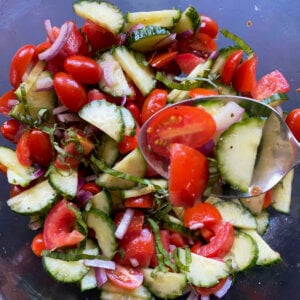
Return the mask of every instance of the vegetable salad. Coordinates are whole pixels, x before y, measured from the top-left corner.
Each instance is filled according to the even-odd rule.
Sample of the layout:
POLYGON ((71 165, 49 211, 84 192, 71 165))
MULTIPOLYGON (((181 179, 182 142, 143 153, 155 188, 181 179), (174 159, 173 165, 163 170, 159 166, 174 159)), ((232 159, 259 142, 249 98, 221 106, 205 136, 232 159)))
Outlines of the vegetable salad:
MULTIPOLYGON (((261 129, 263 122, 238 105, 221 106, 209 100, 196 107, 179 106, 176 110, 166 110, 161 119, 151 123, 152 128, 148 133, 149 146, 153 152, 166 158, 170 163, 168 176, 162 177, 147 164, 139 148, 138 137, 141 126, 155 113, 169 104, 192 98, 230 94, 250 97, 280 110, 280 105, 287 100, 289 85, 283 74, 275 70, 257 80, 256 71, 258 61, 255 51, 242 39, 226 29, 219 30, 217 22, 190 6, 183 10, 175 9, 146 12, 123 12, 113 3, 81 0, 73 4, 74 12, 85 20, 80 28, 71 20, 58 26, 45 19, 45 40, 37 45, 27 44, 18 49, 11 61, 9 77, 12 88, 0 97, 0 112, 8 118, 1 126, 1 134, 16 147, 0 146, 0 166, 12 188, 7 204, 13 212, 28 216, 31 229, 37 232, 30 246, 34 254, 41 258, 45 270, 57 281, 77 284, 82 292, 93 289, 99 289, 100 299, 172 299, 184 295, 189 299, 208 299, 212 294, 220 298, 227 293, 238 273, 256 266, 270 265, 281 261, 280 254, 262 239, 269 225, 268 207, 287 213, 290 207, 293 170, 273 189, 257 197, 225 200, 210 196, 210 188, 216 180, 227 180, 241 189, 245 188, 245 181, 236 183, 232 178, 240 177, 237 170, 223 172, 222 163, 228 161, 224 144, 233 130, 240 135, 245 131, 261 129), (222 34, 230 41, 227 47, 219 49, 216 41, 218 34, 222 34), (203 132, 193 130, 201 126, 203 132)), ((299 110, 288 113, 286 121, 297 138, 299 136, 299 110)), ((255 135, 247 135, 248 140, 255 139, 255 135)))

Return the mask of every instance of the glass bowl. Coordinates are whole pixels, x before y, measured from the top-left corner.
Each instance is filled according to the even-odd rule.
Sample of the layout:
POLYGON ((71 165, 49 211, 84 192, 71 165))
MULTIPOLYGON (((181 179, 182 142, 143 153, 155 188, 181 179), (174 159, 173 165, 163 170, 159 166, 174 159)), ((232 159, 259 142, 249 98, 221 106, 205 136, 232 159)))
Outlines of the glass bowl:
MULTIPOLYGON (((181 0, 177 1, 165 0, 156 1, 128 0, 111 0, 124 11, 136 11, 166 9, 174 7, 184 9, 190 4, 196 7, 198 11, 214 18, 221 28, 227 28, 245 40, 257 53, 259 61, 257 73, 259 77, 275 69, 279 69, 287 78, 291 86, 289 94, 289 101, 283 104, 283 109, 288 111, 295 107, 300 107, 299 96, 296 91, 300 84, 300 41, 298 31, 300 27, 299 8, 298 0, 258 0, 254 1, 248 0, 241 1, 231 0, 181 0)), ((94 291, 83 293, 75 286, 58 283, 51 279, 44 270, 40 260, 31 251, 30 246, 34 233, 28 229, 28 218, 17 215, 10 211, 5 203, 9 196, 9 188, 5 176, 1 173, 0 212, 0 299, 9 300, 20 299, 24 300, 43 299, 67 300, 84 299, 99 299, 98 292, 94 291)), ((254 268, 237 276, 233 286, 224 299, 247 300, 265 300, 298 299, 298 295, 300 279, 300 187, 297 183, 300 179, 299 168, 296 168, 292 198, 291 211, 289 215, 273 212, 268 231, 264 237, 275 250, 279 251, 282 257, 282 262, 276 265, 264 268, 254 268)), ((44 21, 47 17, 54 25, 60 26, 65 20, 72 19, 81 25, 82 19, 73 15, 72 0, 14 0, 8 1, 0 0, 0 94, 10 89, 8 77, 10 61, 16 50, 21 46, 28 43, 36 44, 44 40, 45 36, 44 21)), ((219 35, 218 45, 221 47, 231 43, 219 35)), ((0 145, 11 145, 1 137, 0 145)), ((1 123, 6 119, 0 115, 1 123)))

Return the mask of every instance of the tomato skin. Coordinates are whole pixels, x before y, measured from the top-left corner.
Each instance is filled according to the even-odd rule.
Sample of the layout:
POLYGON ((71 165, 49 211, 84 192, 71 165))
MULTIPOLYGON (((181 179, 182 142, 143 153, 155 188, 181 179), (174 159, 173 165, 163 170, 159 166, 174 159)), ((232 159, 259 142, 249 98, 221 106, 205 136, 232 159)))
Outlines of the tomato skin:
POLYGON ((8 116, 11 109, 11 108, 9 104, 9 100, 17 100, 16 95, 15 96, 14 90, 10 90, 3 94, 0 98, 0 113, 4 115, 4 116, 8 116))
POLYGON ((250 93, 254 87, 256 83, 256 71, 258 60, 256 55, 254 53, 254 55, 241 63, 236 69, 233 76, 232 81, 233 87, 239 92, 246 93, 250 93))
POLYGON ((95 51, 106 48, 109 48, 113 45, 117 45, 119 42, 119 38, 113 34, 113 33, 98 25, 91 21, 87 20, 84 24, 81 29, 84 34, 86 35, 87 39, 91 45, 92 51, 95 51))
POLYGON ((83 86, 78 82, 70 75, 63 72, 59 72, 54 75, 53 85, 59 100, 63 104, 69 109, 74 112, 78 112, 87 102, 87 94, 83 86))
POLYGON ((11 85, 15 88, 17 88, 20 84, 22 82, 22 78, 29 66, 32 61, 36 56, 36 49, 34 45, 28 44, 27 44, 18 49, 17 51, 12 58, 9 73, 9 77, 11 85))
POLYGON ((18 159, 21 164, 25 166, 29 166, 33 163, 31 159, 30 149, 29 148, 28 143, 30 132, 31 131, 27 131, 23 133, 19 139, 16 146, 16 154, 18 159))
POLYGON ((52 150, 53 152, 52 146, 49 135, 46 133, 38 129, 32 129, 30 132, 28 139, 28 146, 31 160, 41 166, 47 167, 50 163, 52 160, 52 150))
POLYGON ((257 82, 254 87, 251 91, 251 94, 254 99, 261 100, 270 96, 275 93, 285 93, 289 92, 290 88, 289 84, 286 79, 280 71, 276 70, 273 71, 265 75, 257 81, 257 82))
POLYGON ((95 60, 92 59, 88 57, 79 55, 73 55, 68 57, 67 57, 64 62, 64 68, 68 74, 70 74, 74 79, 83 84, 98 84, 102 76, 102 70, 95 60))
POLYGON ((184 74, 189 75, 195 67, 201 63, 205 62, 205 59, 202 58, 192 53, 186 52, 188 53, 181 53, 177 55, 176 56, 174 59, 175 61, 178 65, 180 69, 184 74))
POLYGON ((169 182, 169 198, 172 205, 176 206, 191 207, 194 205, 195 201, 201 199, 202 196, 205 190, 209 175, 207 158, 201 153, 195 149, 182 144, 171 144, 170 151, 169 182))
MULTIPOLYGON (((167 230, 160 230, 159 233, 160 239, 163 247, 168 253, 170 249, 170 232, 167 230)), ((158 266, 158 259, 156 249, 151 259, 150 264, 151 267, 155 267, 158 266)))
POLYGON ((296 139, 300 142, 300 108, 296 108, 289 112, 285 120, 285 121, 287 125, 290 129, 294 135, 296 139))
POLYGON ((44 234, 43 234, 45 246, 47 250, 53 250, 62 247, 74 246, 83 240, 86 237, 74 228, 76 221, 76 216, 74 212, 70 209, 69 209, 68 205, 72 205, 75 210, 76 206, 72 203, 65 201, 67 200, 62 200, 54 205, 46 217, 44 225, 44 234))
POLYGON ((230 250, 233 244, 234 240, 234 231, 233 227, 230 222, 223 221, 219 221, 208 228, 213 231, 214 235, 210 240, 208 244, 203 245, 200 243, 195 244, 191 247, 191 251, 196 254, 201 255, 207 257, 217 257, 221 258, 225 256, 230 250))
POLYGON ((125 107, 130 111, 133 116, 135 120, 138 124, 141 124, 141 120, 140 111, 137 105, 138 104, 136 104, 132 102, 128 102, 130 103, 126 103, 125 107))
POLYGON ((153 194, 146 194, 144 195, 139 196, 135 197, 127 198, 124 200, 124 205, 125 207, 134 208, 138 208, 151 209, 153 206, 154 198, 153 194))
POLYGON ((76 169, 80 163, 81 156, 82 154, 78 152, 77 147, 77 145, 73 142, 72 142, 63 147, 63 151, 64 150, 66 154, 65 156, 60 154, 58 154, 54 162, 54 166, 59 169, 64 170, 76 169))
POLYGON ((138 266, 142 268, 149 267, 151 259, 155 251, 154 239, 153 234, 148 228, 143 228, 140 232, 136 232, 135 234, 127 235, 127 237, 119 241, 119 247, 124 250, 124 257, 120 258, 119 263, 125 265, 131 266, 131 260, 133 259, 138 262, 138 266))
POLYGON ((149 63, 152 67, 160 69, 160 68, 164 67, 174 59, 177 54, 177 51, 170 51, 163 53, 159 53, 155 55, 155 56, 150 59, 149 63))
POLYGON ((141 270, 137 268, 128 268, 117 264, 115 270, 112 270, 106 269, 106 272, 107 276, 112 283, 119 287, 131 290, 134 289, 138 288, 142 284, 143 280, 143 274, 141 270))
POLYGON ((134 136, 131 136, 125 135, 122 141, 118 143, 118 148, 120 153, 123 154, 129 153, 131 151, 138 147, 138 136, 140 129, 139 125, 136 122, 136 131, 134 136))
POLYGON ((272 189, 271 189, 269 190, 265 193, 265 194, 263 206, 263 209, 265 209, 269 207, 272 203, 272 189))
POLYGON ((212 18, 211 17, 204 14, 200 14, 201 21, 200 32, 200 33, 204 33, 209 35, 213 39, 217 37, 218 32, 219 28, 218 23, 212 18))
POLYGON ((31 248, 33 252, 36 256, 40 257, 42 256, 42 252, 46 249, 44 241, 43 232, 40 232, 34 237, 31 244, 31 248))
POLYGON ((221 81, 225 84, 229 84, 231 81, 233 77, 233 75, 237 67, 241 61, 242 59, 243 54, 243 50, 237 50, 232 53, 229 56, 225 62, 223 69, 221 73, 221 81))
POLYGON ((141 120, 142 124, 154 114, 162 108, 166 106, 168 94, 166 90, 160 89, 155 89, 151 91, 151 92, 146 98, 143 105, 141 113, 141 120))
POLYGON ((91 192, 94 195, 100 192, 101 190, 101 189, 98 185, 93 182, 86 182, 88 183, 84 183, 81 189, 87 191, 91 192))
POLYGON ((189 95, 191 98, 195 98, 207 96, 215 96, 219 95, 218 91, 213 89, 203 88, 196 88, 194 89, 189 91, 189 95))
POLYGON ((160 112, 160 114, 151 120, 147 132, 147 137, 149 145, 154 153, 167 157, 169 157, 170 153, 169 145, 173 143, 179 143, 187 145, 193 148, 199 148, 210 140, 216 131, 216 125, 212 116, 203 109, 198 107, 184 106, 180 105, 167 108, 160 112))
POLYGON ((217 222, 221 221, 222 217, 219 211, 212 204, 208 203, 197 202, 194 206, 190 208, 186 208, 184 211, 184 225, 189 228, 190 228, 200 223, 201 225, 202 223, 204 227, 209 227, 217 222))
POLYGON ((3 136, 4 137, 8 140, 14 143, 18 142, 17 141, 17 134, 19 131, 20 127, 20 123, 18 120, 14 119, 12 119, 5 121, 1 126, 1 132, 3 136))
POLYGON ((105 99, 105 95, 97 89, 91 89, 93 90, 89 90, 87 94, 87 101, 90 102, 94 101, 95 100, 100 100, 105 99))
POLYGON ((207 34, 205 33, 199 32, 197 38, 198 39, 196 39, 190 43, 190 47, 195 50, 199 51, 201 55, 205 56, 203 57, 208 57, 211 53, 217 50, 217 46, 216 41, 207 34))

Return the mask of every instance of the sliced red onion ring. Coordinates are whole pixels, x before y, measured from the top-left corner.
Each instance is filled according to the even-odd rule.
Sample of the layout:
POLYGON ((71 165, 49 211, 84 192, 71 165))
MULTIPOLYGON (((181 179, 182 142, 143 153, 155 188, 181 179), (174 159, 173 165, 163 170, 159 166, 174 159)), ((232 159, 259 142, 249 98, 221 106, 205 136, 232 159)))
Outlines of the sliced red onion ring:
POLYGON ((125 106, 126 102, 127 102, 127 98, 126 95, 124 95, 121 100, 120 105, 121 106, 125 106))
POLYGON ((225 284, 217 291, 214 294, 216 297, 221 298, 226 294, 232 285, 232 283, 233 281, 231 277, 229 277, 231 276, 227 277, 225 284))
POLYGON ((200 296, 199 298, 202 300, 210 300, 210 296, 200 296))
POLYGON ((155 48, 159 49, 160 48, 168 47, 169 46, 173 43, 176 42, 176 33, 173 33, 165 37, 159 41, 155 44, 155 48))
POLYGON ((93 195, 90 191, 84 190, 82 190, 82 189, 78 191, 76 197, 77 201, 76 201, 79 206, 81 207, 85 207, 85 206, 88 202, 93 196, 93 195))
POLYGON ((74 26, 73 22, 66 22, 61 26, 60 31, 58 36, 50 47, 38 55, 39 60, 43 60, 48 61, 52 58, 56 56, 61 50, 69 38, 72 32, 74 26))
POLYGON ((59 120, 59 121, 64 123, 75 122, 80 122, 82 121, 79 116, 75 113, 63 113, 61 114, 57 114, 56 117, 57 115, 57 120, 59 120))
POLYGON ((103 72, 103 78, 105 82, 105 83, 108 87, 112 87, 115 83, 115 80, 113 76, 115 68, 117 67, 117 62, 113 61, 108 61, 110 62, 105 62, 101 65, 103 72))
POLYGON ((86 266, 100 268, 114 270, 116 268, 116 264, 115 262, 111 260, 93 259, 86 259, 85 258, 84 263, 86 266))
POLYGON ((108 280, 106 273, 104 268, 95 268, 95 274, 97 282, 97 286, 100 287, 108 280))
POLYGON ((196 223, 189 226, 189 229, 192 230, 196 230, 204 227, 204 224, 200 222, 198 223, 196 223))
POLYGON ((52 113, 54 114, 52 115, 55 115, 66 112, 67 110, 68 112, 68 108, 66 106, 62 105, 60 106, 59 106, 53 109, 52 113))
POLYGON ((131 221, 134 215, 134 210, 130 208, 127 208, 122 218, 120 223, 117 228, 115 232, 115 237, 119 239, 122 239, 126 233, 130 224, 131 221))
POLYGON ((53 43, 55 40, 55 38, 53 34, 51 21, 48 19, 47 18, 44 22, 44 25, 46 30, 47 36, 50 42, 53 43))
POLYGON ((209 155, 207 154, 211 153, 215 146, 215 144, 214 140, 211 140, 205 144, 197 149, 199 150, 199 151, 205 155, 209 155))
POLYGON ((44 170, 40 168, 38 168, 33 174, 33 179, 35 179, 39 178, 45 174, 45 170, 44 170))
POLYGON ((45 91, 49 90, 53 88, 53 80, 50 76, 46 76, 48 77, 41 78, 36 81, 36 91, 45 91))
POLYGON ((199 296, 192 288, 191 291, 186 300, 198 300, 199 298, 199 296))
POLYGON ((189 30, 186 30, 182 32, 177 35, 178 39, 183 39, 193 36, 193 31, 188 29, 189 30))
POLYGON ((135 24, 133 27, 132 26, 128 32, 128 36, 129 35, 133 32, 137 30, 141 29, 145 27, 143 24, 139 23, 135 24))
POLYGON ((221 131, 226 129, 227 128, 232 124, 240 120, 241 117, 245 110, 235 102, 228 102, 215 114, 213 116, 216 123, 217 129, 217 131, 221 131))

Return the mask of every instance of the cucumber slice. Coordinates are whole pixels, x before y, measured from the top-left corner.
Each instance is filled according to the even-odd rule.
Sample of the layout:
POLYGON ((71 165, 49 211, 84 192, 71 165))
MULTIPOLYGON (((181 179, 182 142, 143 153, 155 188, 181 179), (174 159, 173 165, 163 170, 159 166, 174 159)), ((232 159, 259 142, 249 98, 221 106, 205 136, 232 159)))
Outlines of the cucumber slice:
POLYGON ((98 242, 99 247, 105 257, 111 258, 115 255, 117 247, 117 242, 114 234, 115 232, 115 226, 114 222, 110 219, 108 215, 98 209, 92 208, 87 215, 87 226, 95 231, 95 236, 98 242))
POLYGON ((166 28, 170 28, 174 27, 175 23, 180 19, 181 15, 181 11, 177 9, 171 9, 169 10, 150 11, 144 12, 128 12, 126 15, 126 20, 127 22, 126 27, 129 29, 133 27, 134 25, 138 24, 142 24, 145 26, 151 25, 156 26, 158 26, 166 28))
POLYGON ((223 180, 229 184, 234 188, 238 189, 243 192, 248 192, 256 159, 258 146, 259 146, 265 121, 261 118, 255 117, 243 119, 239 122, 232 124, 228 129, 223 132, 218 141, 216 147, 216 155, 220 173, 223 180))
POLYGON ((287 175, 273 188, 272 193, 272 207, 278 211, 284 213, 290 213, 291 200, 292 192, 292 186, 294 174, 294 168, 287 173, 287 175))
POLYGON ((287 94, 283 93, 276 93, 268 97, 263 99, 262 102, 273 107, 275 107, 282 104, 286 101, 288 100, 288 98, 287 94))
MULTIPOLYGON (((140 177, 144 177, 146 170, 146 164, 144 159, 139 149, 137 148, 128 154, 120 161, 116 163, 113 167, 113 169, 133 176, 140 177)), ((127 189, 131 188, 136 184, 135 182, 115 177, 109 174, 103 173, 96 179, 96 183, 99 185, 109 189, 127 189)))
POLYGON ((126 289, 115 285, 109 281, 107 281, 103 286, 102 284, 100 298, 102 300, 117 300, 115 299, 122 300, 154 300, 154 299, 150 292, 147 288, 142 285, 135 289, 129 290, 131 289, 126 289))
POLYGON ((154 74, 148 65, 141 64, 136 60, 135 53, 129 50, 124 46, 121 46, 114 49, 113 54, 114 58, 119 62, 122 68, 126 73, 129 78, 134 82, 143 95, 148 95, 154 87, 156 82, 154 74))
POLYGON ((187 284, 186 276, 184 274, 180 273, 167 272, 165 273, 160 271, 153 274, 153 269, 149 268, 146 268, 142 270, 144 276, 144 280, 143 284, 156 296, 163 299, 174 299, 182 295, 185 288, 187 284))
POLYGON ((163 227, 173 232, 178 232, 182 235, 188 238, 190 237, 194 237, 194 232, 188 228, 184 226, 183 221, 175 217, 168 215, 166 215, 163 219, 163 227))
POLYGON ((101 142, 99 146, 97 148, 97 157, 102 159, 105 163, 107 166, 111 167, 115 162, 118 159, 119 155, 118 143, 113 139, 108 136, 109 135, 104 134, 101 140, 101 142))
POLYGON ((256 229, 257 227, 256 220, 254 216, 243 206, 240 203, 230 200, 226 201, 220 201, 215 203, 214 205, 219 211, 222 216, 223 220, 230 222, 233 226, 239 228, 256 229))
POLYGON ((69 283, 76 283, 80 281, 88 272, 89 271, 89 267, 85 266, 83 262, 83 260, 73 261, 66 261, 49 257, 44 256, 42 259, 42 262, 45 269, 50 275, 52 277, 56 280, 60 282, 69 283))
POLYGON ((147 52, 155 50, 158 43, 170 35, 170 31, 166 29, 159 26, 156 26, 150 25, 139 29, 132 31, 127 40, 126 45, 130 48, 137 51, 143 52, 147 52))
POLYGON ((55 201, 57 197, 55 190, 51 186, 47 180, 41 182, 13 197, 8 200, 7 203, 11 210, 17 213, 27 215, 33 215, 37 214, 44 213, 50 209, 52 205, 55 201))
POLYGON ((241 231, 236 231, 233 245, 229 253, 224 258, 224 260, 232 260, 232 267, 234 271, 238 272, 243 271, 250 268, 255 266, 258 256, 258 248, 256 243, 252 237, 246 233, 241 231))
POLYGON ((130 136, 134 136, 136 131, 136 123, 134 118, 129 110, 122 106, 118 107, 120 108, 121 112, 125 127, 124 131, 124 135, 130 136))
POLYGON ((0 146, 0 163, 7 168, 7 178, 9 183, 11 184, 25 186, 29 185, 30 182, 35 178, 35 174, 34 174, 36 170, 34 167, 27 167, 21 164, 18 159, 15 151, 9 148, 4 146, 0 146))
POLYGON ((257 225, 257 229, 256 229, 259 234, 262 235, 267 231, 269 224, 269 214, 267 210, 264 210, 259 214, 255 216, 257 225))
POLYGON ((102 69, 104 74, 99 82, 99 86, 101 90, 115 97, 131 96, 132 92, 124 73, 119 62, 118 62, 110 52, 105 52, 97 62, 102 69))
MULTIPOLYGON (((189 267, 189 271, 181 270, 182 273, 186 274, 188 282, 189 282, 196 286, 201 287, 210 287, 216 285, 219 281, 219 280, 224 278, 228 276, 230 271, 228 265, 224 262, 210 258, 191 253, 191 261, 189 264, 187 263, 186 254, 185 250, 181 248, 177 248, 178 250, 178 258, 181 264, 189 267)), ((181 267, 179 264, 179 268, 181 267)))
POLYGON ((75 170, 70 170, 66 171, 62 170, 58 170, 55 168, 53 168, 50 173, 48 178, 49 182, 52 187, 57 193, 62 195, 67 198, 73 198, 75 197, 77 193, 78 183, 78 172, 75 170))
POLYGON ((97 281, 95 273, 95 269, 93 268, 91 268, 84 276, 80 281, 80 289, 82 292, 85 291, 93 289, 97 287, 97 281))
POLYGON ((92 207, 104 212, 105 213, 108 215, 111 213, 113 204, 112 202, 112 198, 109 192, 105 190, 103 190, 93 196, 89 201, 92 207))
POLYGON ((258 257, 256 263, 256 265, 263 266, 269 265, 277 263, 282 260, 281 259, 280 254, 272 249, 257 232, 257 231, 248 229, 250 230, 242 230, 246 233, 252 237, 255 241, 258 247, 258 257))
POLYGON ((177 33, 181 33, 187 30, 189 30, 193 31, 197 30, 201 23, 201 20, 199 14, 196 9, 192 6, 189 6, 181 15, 180 19, 178 22, 175 26, 174 31, 177 33))
POLYGON ((110 31, 115 34, 118 34, 122 29, 124 25, 125 20, 123 14, 120 9, 115 5, 111 3, 103 1, 87 1, 81 0, 74 3, 73 7, 75 14, 85 19, 91 20, 98 25, 110 31))
POLYGON ((98 128, 104 132, 113 139, 118 142, 122 141, 124 134, 124 122, 122 116, 121 111, 118 106, 105 100, 95 100, 85 105, 79 112, 79 116, 87 122, 93 125, 98 128))

